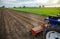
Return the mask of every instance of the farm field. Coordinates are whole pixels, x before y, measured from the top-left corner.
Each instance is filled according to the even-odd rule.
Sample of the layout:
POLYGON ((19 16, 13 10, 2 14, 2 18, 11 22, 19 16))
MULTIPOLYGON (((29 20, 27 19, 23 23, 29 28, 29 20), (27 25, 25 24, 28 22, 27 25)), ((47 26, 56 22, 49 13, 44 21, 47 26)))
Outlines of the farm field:
POLYGON ((59 13, 60 12, 60 8, 12 8, 12 10, 22 11, 25 12, 29 12, 34 14, 45 15, 43 16, 55 15, 59 13))
MULTIPOLYGON (((33 12, 31 12, 35 14, 27 13, 27 11, 23 11, 21 12, 20 9, 22 10, 25 9, 25 10, 28 10, 28 8, 20 8, 19 10, 18 8, 14 8, 11 10, 10 9, 2 8, 0 9, 0 39, 43 39, 43 32, 39 33, 36 36, 31 35, 29 31, 32 29, 32 27, 40 26, 42 23, 46 22, 44 21, 44 18, 46 18, 46 16, 48 16, 49 14, 56 15, 59 12, 58 8, 55 9, 55 8, 53 8, 54 13, 49 12, 49 13, 46 13, 46 11, 45 10, 48 10, 47 8, 44 10, 44 9, 41 9, 41 10, 45 11, 44 13, 45 13, 46 16, 41 16, 44 15, 42 12, 38 13, 36 11, 39 11, 40 9, 38 10, 38 8, 35 8, 35 9, 34 8, 31 8, 29 9, 30 11, 32 10, 37 10, 35 11, 36 13, 33 12), (42 14, 42 15, 36 15, 36 14, 42 14), (54 10, 56 10, 55 12, 54 10), (17 10, 15 11, 15 10, 17 10), (30 10, 31 9, 31 10, 30 10), (57 12, 57 13, 56 12, 57 12)), ((51 10, 52 11, 52 9, 51 8, 49 8, 49 11, 51 10)))
POLYGON ((42 33, 39 33, 38 36, 35 36, 31 35, 29 31, 30 31, 33 26, 36 27, 36 26, 40 26, 42 24, 41 21, 44 22, 46 22, 44 20, 45 16, 42 16, 34 14, 30 14, 28 13, 15 11, 7 9, 0 9, 0 39, 43 39, 43 37, 42 33))

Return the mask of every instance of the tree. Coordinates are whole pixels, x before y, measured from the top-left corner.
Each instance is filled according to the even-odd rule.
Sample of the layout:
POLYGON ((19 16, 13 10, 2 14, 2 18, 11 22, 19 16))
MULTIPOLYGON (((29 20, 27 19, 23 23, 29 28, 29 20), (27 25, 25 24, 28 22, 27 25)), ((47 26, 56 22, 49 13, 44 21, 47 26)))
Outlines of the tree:
POLYGON ((25 8, 25 6, 22 7, 25 8))
POLYGON ((44 7, 44 5, 41 6, 44 7))
POLYGON ((5 6, 2 6, 2 8, 5 8, 5 6))
POLYGON ((38 7, 41 8, 41 6, 38 7))
POLYGON ((20 6, 19 8, 21 8, 20 6))
POLYGON ((12 7, 15 8, 17 7, 12 7))

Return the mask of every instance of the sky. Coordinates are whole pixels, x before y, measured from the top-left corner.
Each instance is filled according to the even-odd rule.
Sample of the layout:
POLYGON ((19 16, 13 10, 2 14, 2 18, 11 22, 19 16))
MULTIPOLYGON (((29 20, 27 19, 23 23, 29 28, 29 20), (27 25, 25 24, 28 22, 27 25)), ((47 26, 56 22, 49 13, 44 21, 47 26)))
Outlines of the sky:
POLYGON ((0 6, 11 7, 15 7, 13 6, 18 7, 24 7, 22 6, 31 7, 37 7, 41 5, 50 6, 56 6, 60 7, 60 0, 0 0, 0 6))

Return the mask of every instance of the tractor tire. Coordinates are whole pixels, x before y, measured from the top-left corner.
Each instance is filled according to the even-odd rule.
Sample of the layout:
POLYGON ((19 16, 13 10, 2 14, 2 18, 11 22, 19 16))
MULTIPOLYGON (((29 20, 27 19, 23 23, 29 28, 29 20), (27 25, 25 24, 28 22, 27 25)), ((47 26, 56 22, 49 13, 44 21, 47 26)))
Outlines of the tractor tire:
POLYGON ((55 29, 46 29, 48 30, 44 31, 43 35, 43 39, 60 39, 60 28, 59 30, 55 29))

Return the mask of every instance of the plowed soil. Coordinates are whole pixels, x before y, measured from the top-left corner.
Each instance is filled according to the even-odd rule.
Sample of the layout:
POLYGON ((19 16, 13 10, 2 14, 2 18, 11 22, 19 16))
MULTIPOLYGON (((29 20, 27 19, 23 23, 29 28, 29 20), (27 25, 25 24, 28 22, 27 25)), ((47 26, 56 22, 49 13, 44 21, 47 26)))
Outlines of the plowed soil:
POLYGON ((42 20, 46 17, 40 15, 32 14, 28 13, 30 14, 27 13, 15 11, 6 9, 3 10, 2 8, 0 11, 0 39, 42 39, 42 34, 40 34, 40 33, 36 36, 31 35, 29 31, 33 26, 40 26, 43 22, 44 24, 44 20, 42 20))

